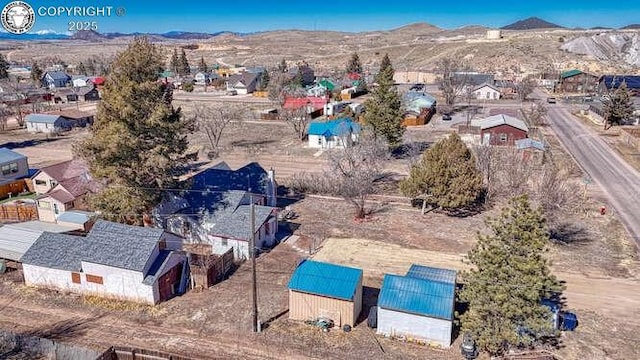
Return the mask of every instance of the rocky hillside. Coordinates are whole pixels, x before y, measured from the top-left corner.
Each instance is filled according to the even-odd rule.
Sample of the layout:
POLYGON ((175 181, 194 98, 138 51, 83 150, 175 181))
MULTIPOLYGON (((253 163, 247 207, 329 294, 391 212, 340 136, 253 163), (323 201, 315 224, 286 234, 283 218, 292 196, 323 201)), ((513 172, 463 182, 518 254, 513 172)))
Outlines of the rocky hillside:
POLYGON ((631 66, 640 66, 640 33, 618 32, 606 32, 590 36, 581 36, 569 41, 562 45, 561 49, 575 54, 588 56, 604 62, 624 63, 631 66))

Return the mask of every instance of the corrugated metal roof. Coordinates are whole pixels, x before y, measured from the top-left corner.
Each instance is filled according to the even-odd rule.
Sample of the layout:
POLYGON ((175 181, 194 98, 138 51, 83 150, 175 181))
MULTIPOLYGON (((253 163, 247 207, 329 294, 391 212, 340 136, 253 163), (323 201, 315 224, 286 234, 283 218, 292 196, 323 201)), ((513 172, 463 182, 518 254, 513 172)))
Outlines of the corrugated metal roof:
POLYGON ((525 149, 532 148, 543 151, 545 151, 545 147, 543 143, 539 141, 530 138, 526 138, 524 139, 520 139, 515 141, 516 148, 521 150, 525 149))
POLYGON ((23 155, 13 151, 7 148, 3 147, 4 148, 0 148, 0 163, 5 163, 18 160, 27 157, 23 155))
POLYGON ((456 284, 456 276, 457 272, 454 270, 438 268, 431 267, 414 264, 410 268, 406 275, 408 277, 419 278, 419 279, 435 281, 442 282, 450 284, 456 284))
POLYGON ((16 227, 9 225, 0 227, 0 258, 16 261, 20 261, 25 252, 29 249, 42 233, 42 231, 28 229, 16 227))
POLYGON ((479 127, 484 130, 487 129, 502 125, 508 125, 526 132, 529 130, 527 126, 523 121, 511 116, 506 115, 502 114, 497 114, 499 115, 490 116, 486 118, 477 120, 472 120, 470 125, 474 126, 479 127))
POLYGON ((309 124, 309 128, 308 135, 340 136, 344 135, 348 133, 359 133, 361 129, 359 124, 355 123, 351 119, 347 118, 336 119, 336 120, 320 122, 312 122, 309 124))
POLYGON ((294 272, 288 285, 289 289, 296 291, 345 300, 353 300, 357 287, 360 283, 362 277, 363 271, 359 269, 310 260, 304 260, 297 268, 294 272))
POLYGON ((28 114, 26 118, 26 122, 39 123, 45 123, 54 124, 61 116, 57 115, 39 114, 28 114))
POLYGON ((401 276, 386 274, 384 277, 382 286, 378 300, 378 307, 386 309, 431 317, 448 320, 453 320, 453 316, 455 292, 455 283, 447 283, 406 276, 401 276))
POLYGON ((66 211, 60 215, 57 219, 57 221, 70 223, 75 224, 79 224, 81 225, 86 223, 91 217, 91 213, 82 212, 78 211, 66 211))
POLYGON ((567 71, 561 73, 560 77, 563 79, 581 74, 583 73, 582 71, 575 69, 567 71))

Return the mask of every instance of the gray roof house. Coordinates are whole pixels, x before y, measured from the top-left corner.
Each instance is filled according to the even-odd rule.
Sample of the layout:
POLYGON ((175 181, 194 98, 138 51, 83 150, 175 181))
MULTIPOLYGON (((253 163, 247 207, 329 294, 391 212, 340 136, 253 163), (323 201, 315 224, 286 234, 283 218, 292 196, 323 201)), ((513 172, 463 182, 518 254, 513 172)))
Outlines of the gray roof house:
POLYGON ((42 75, 41 83, 43 87, 52 88, 60 88, 65 87, 69 85, 71 81, 71 77, 67 74, 61 71, 47 71, 42 75))
POLYGON ((25 120, 27 131, 31 133, 36 133, 40 132, 45 133, 57 133, 69 130, 73 127, 73 123, 67 119, 59 115, 41 114, 28 114, 25 120))
POLYGON ((227 82, 227 90, 236 90, 238 94, 246 94, 253 93, 257 88, 259 84, 260 74, 256 73, 246 72, 230 76, 227 82))
POLYGON ((182 247, 182 239, 161 229, 134 226, 98 220, 86 237, 44 232, 26 252, 22 257, 25 284, 58 288, 87 294, 91 294, 153 304, 166 300, 185 291, 186 287, 185 253, 181 251, 182 247))
POLYGON ((251 238, 250 212, 252 203, 254 204, 255 216, 256 245, 258 249, 270 247, 274 244, 277 230, 276 197, 277 184, 272 170, 266 172, 258 163, 251 163, 234 171, 223 162, 197 174, 189 180, 189 189, 181 193, 167 195, 162 203, 154 209, 154 220, 156 225, 174 233, 182 235, 189 242, 211 244, 214 253, 221 254, 233 247, 236 258, 242 259, 249 256, 248 242, 251 238))

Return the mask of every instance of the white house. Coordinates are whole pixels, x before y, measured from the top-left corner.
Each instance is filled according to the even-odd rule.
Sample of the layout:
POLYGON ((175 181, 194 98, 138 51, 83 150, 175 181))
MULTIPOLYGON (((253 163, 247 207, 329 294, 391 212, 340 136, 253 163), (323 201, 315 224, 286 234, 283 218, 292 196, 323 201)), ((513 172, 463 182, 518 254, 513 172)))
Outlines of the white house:
POLYGON ((275 245, 278 228, 276 201, 277 184, 273 170, 265 171, 258 163, 251 163, 234 171, 224 162, 198 173, 189 180, 190 188, 183 194, 169 194, 153 212, 155 224, 173 233, 181 235, 189 242, 210 244, 214 254, 222 254, 233 247, 235 259, 246 259, 250 256, 249 243, 252 236, 251 229, 251 204, 254 204, 255 218, 254 227, 257 250, 269 248, 275 245))
POLYGON ((500 99, 500 93, 499 89, 492 85, 485 83, 473 89, 473 94, 477 100, 496 100, 500 99))
POLYGON ((39 114, 28 114, 25 120, 27 131, 31 133, 58 133, 69 130, 73 127, 73 122, 59 115, 39 114))
POLYGON ((409 271, 405 276, 385 274, 378 300, 377 311, 377 334, 393 337, 406 337, 421 340, 427 343, 447 348, 451 346, 455 303, 456 272, 452 270, 441 269, 417 265, 412 265, 409 271))
POLYGON ((77 88, 85 87, 91 85, 89 81, 88 83, 89 78, 86 76, 80 75, 78 76, 73 76, 72 79, 72 87, 77 88))
POLYGON ((26 285, 33 285, 144 303, 155 304, 182 293, 186 290, 186 254, 178 250, 182 249, 182 239, 161 229, 126 225, 99 220, 94 225, 86 237, 44 232, 26 252, 22 257, 24 279, 26 285))
POLYGON ((335 101, 331 101, 333 102, 326 103, 324 106, 324 115, 327 116, 334 116, 340 113, 345 110, 347 106, 348 106, 352 103, 348 101, 341 101, 337 102, 335 101))
POLYGON ((252 93, 256 90, 259 85, 260 81, 260 74, 247 72, 243 72, 240 74, 230 76, 227 82, 227 91, 235 90, 239 94, 247 94, 252 93))
POLYGON ((337 120, 312 122, 309 124, 308 137, 308 146, 312 148, 319 148, 323 149, 336 148, 342 148, 347 147, 357 141, 361 129, 360 125, 354 122, 349 118, 335 119, 337 120))

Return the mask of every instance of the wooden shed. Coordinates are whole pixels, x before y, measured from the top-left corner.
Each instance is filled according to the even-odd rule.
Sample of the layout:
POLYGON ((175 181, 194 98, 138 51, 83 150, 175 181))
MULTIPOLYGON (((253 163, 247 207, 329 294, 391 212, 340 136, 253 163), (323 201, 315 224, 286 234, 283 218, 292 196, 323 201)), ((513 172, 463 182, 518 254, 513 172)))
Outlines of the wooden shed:
POLYGON ((359 269, 305 259, 294 272, 289 283, 289 318, 293 320, 315 320, 319 318, 327 318, 333 320, 335 326, 349 325, 354 326, 360 314, 362 307, 362 285, 363 271, 359 269))

